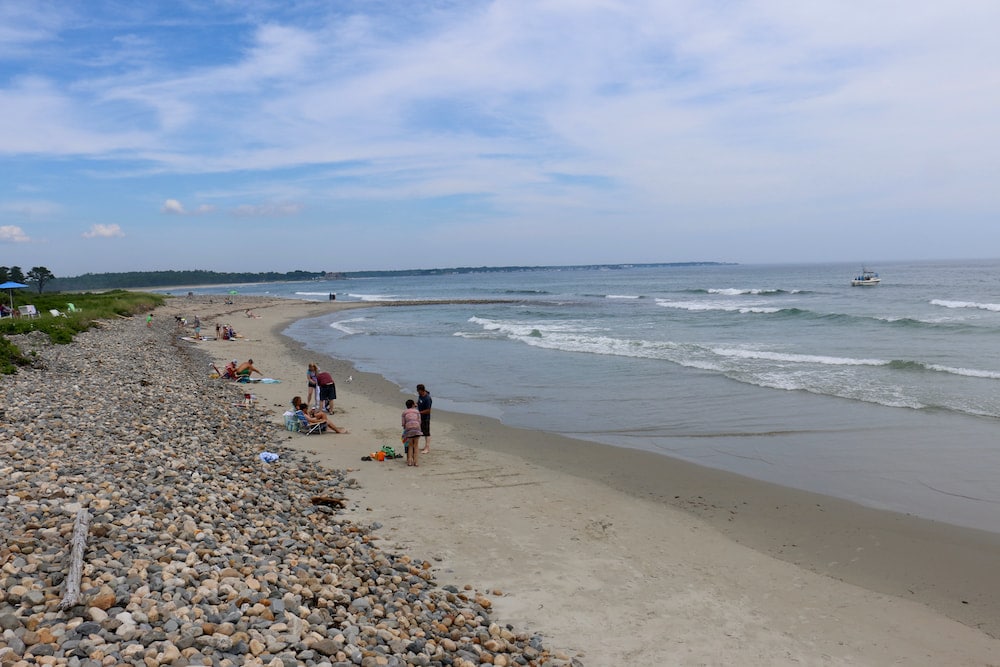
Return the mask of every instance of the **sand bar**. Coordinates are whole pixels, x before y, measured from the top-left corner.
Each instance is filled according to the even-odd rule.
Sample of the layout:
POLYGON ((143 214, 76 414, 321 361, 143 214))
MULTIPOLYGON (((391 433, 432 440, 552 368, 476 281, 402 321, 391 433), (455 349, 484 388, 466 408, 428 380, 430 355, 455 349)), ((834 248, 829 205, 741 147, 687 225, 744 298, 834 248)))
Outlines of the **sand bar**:
POLYGON ((367 305, 240 297, 230 306, 220 297, 173 298, 161 311, 164 316, 200 314, 205 334, 228 321, 244 336, 239 340, 193 342, 215 361, 252 358, 265 375, 282 383, 250 385, 259 409, 270 410, 277 424, 292 395, 305 395, 305 364, 315 360, 338 380, 335 422, 350 429, 349 435, 289 436, 286 445, 309 451, 330 467, 354 469, 365 520, 383 523, 383 538, 435 563, 439 583, 471 586, 492 596, 499 620, 538 631, 588 665, 689 664, 864 664, 975 665, 1000 664, 1000 621, 1000 535, 946 525, 748 479, 645 452, 620 449, 507 426, 486 417, 434 411, 432 453, 421 457, 420 468, 407 468, 404 462, 361 462, 361 458, 384 444, 398 445, 399 420, 406 394, 380 376, 356 371, 349 363, 310 352, 280 334, 294 320, 367 305), (257 318, 245 317, 244 308, 252 308, 257 318))

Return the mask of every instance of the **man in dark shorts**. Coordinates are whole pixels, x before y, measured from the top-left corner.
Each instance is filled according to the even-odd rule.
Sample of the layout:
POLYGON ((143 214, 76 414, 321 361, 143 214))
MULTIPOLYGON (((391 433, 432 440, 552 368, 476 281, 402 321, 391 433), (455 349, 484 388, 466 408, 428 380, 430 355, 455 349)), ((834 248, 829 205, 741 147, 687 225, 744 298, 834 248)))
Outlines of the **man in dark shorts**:
POLYGON ((319 371, 316 375, 316 380, 318 387, 320 404, 323 406, 324 411, 329 414, 333 414, 333 402, 336 398, 336 387, 331 374, 325 371, 319 371))
POLYGON ((432 399, 429 393, 423 384, 418 384, 416 388, 418 392, 417 408, 421 416, 421 430, 425 440, 425 444, 421 452, 425 454, 429 453, 430 437, 431 437, 430 426, 432 399))

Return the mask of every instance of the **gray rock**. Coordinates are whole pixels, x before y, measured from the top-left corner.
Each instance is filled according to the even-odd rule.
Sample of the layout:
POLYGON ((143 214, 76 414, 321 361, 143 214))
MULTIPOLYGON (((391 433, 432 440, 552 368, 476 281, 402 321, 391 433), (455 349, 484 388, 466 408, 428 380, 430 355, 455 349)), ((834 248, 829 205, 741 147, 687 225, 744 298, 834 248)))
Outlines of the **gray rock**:
POLYGON ((335 656, 337 652, 341 650, 343 646, 342 643, 329 639, 325 639, 315 642, 312 646, 313 650, 324 656, 335 656))
POLYGON ((51 656, 55 655, 56 645, 44 643, 45 644, 36 644, 30 647, 28 653, 33 656, 51 656))
POLYGON ((8 613, 0 615, 0 629, 7 630, 14 630, 22 626, 21 619, 15 614, 11 613, 8 613))
POLYGON ((365 597, 360 597, 353 600, 349 606, 350 611, 370 611, 372 607, 371 602, 365 597))

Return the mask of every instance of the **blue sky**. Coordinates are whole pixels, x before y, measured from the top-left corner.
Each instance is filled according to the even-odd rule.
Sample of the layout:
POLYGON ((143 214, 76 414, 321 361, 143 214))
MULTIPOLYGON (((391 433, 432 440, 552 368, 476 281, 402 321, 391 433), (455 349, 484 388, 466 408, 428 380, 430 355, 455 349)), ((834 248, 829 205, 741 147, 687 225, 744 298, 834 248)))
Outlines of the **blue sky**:
POLYGON ((994 0, 802 2, 798 0, 583 0, 391 2, 311 1, 29 2, 0 0, 0 265, 45 266, 59 277, 91 272, 169 269, 252 270, 337 270, 715 260, 754 263, 995 257, 1000 247, 1000 4, 994 0))

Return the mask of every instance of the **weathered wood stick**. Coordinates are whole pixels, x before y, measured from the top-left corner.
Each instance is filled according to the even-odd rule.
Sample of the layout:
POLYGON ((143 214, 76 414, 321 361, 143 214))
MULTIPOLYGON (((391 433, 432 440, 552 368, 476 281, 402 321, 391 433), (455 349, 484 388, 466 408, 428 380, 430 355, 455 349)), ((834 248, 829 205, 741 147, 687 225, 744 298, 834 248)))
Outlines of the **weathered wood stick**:
POLYGON ((311 498, 311 503, 314 505, 319 505, 344 508, 348 503, 347 499, 343 498, 320 496, 315 496, 311 498))
POLYGON ((83 563, 83 556, 85 551, 90 521, 89 511, 81 508, 77 513, 71 543, 72 547, 70 568, 66 580, 66 587, 64 596, 59 605, 59 609, 66 610, 74 606, 79 602, 83 563))

